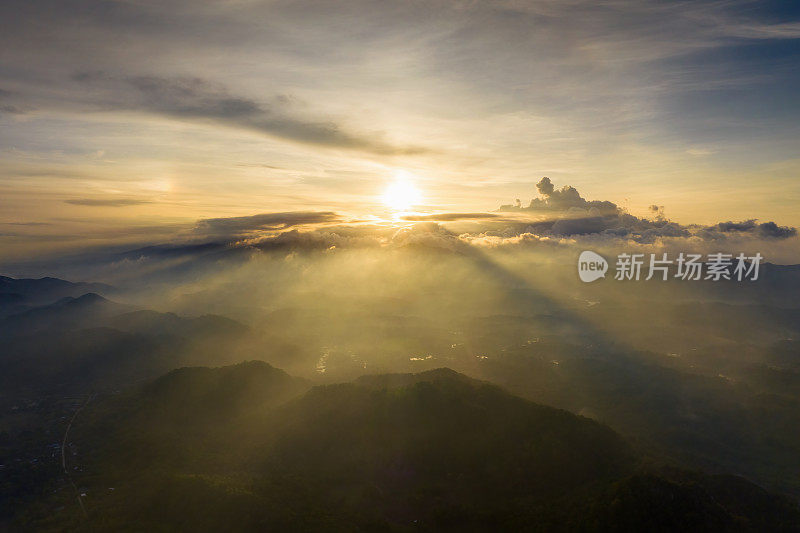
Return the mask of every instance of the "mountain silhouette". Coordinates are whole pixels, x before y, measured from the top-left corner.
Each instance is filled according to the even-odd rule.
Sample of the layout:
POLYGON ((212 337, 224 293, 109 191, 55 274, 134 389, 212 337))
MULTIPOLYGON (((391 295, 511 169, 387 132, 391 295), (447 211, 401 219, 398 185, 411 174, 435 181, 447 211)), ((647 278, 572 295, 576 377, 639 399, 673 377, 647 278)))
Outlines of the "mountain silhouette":
POLYGON ((0 333, 11 335, 24 335, 47 329, 65 330, 96 325, 98 321, 113 315, 130 311, 134 307, 110 301, 95 293, 87 293, 77 297, 64 297, 50 304, 33 308, 26 311, 8 316, 0 322, 0 333))
MULTIPOLYGON (((366 376, 353 382, 313 387, 265 363, 254 361, 227 367, 178 369, 140 387, 137 391, 96 401, 76 430, 75 440, 82 472, 75 477, 87 495, 88 526, 97 531, 112 531, 124 526, 132 530, 220 531, 438 530, 453 531, 796 531, 800 524, 797 506, 740 478, 708 475, 672 467, 656 466, 611 429, 595 421, 519 398, 498 387, 443 368, 421 373, 366 376)), ((76 505, 53 495, 51 505, 65 505, 63 512, 36 519, 54 530, 83 523, 76 505)))
POLYGON ((52 277, 45 277, 37 279, 27 278, 17 279, 0 275, 0 314, 4 309, 2 305, 6 295, 15 295, 16 299, 28 306, 37 306, 49 304, 66 297, 77 297, 87 293, 96 293, 108 295, 115 293, 114 287, 101 283, 90 283, 80 282, 76 283, 52 277))

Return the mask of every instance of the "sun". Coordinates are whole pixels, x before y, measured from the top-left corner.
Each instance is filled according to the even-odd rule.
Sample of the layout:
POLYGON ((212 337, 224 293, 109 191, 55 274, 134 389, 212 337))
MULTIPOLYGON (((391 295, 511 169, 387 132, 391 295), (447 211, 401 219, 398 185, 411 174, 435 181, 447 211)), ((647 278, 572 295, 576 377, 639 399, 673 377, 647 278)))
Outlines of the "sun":
POLYGON ((418 188, 414 186, 411 174, 405 171, 396 171, 394 174, 394 180, 386 189, 382 197, 383 203, 390 208, 396 211, 407 211, 415 205, 419 205, 421 198, 421 194, 418 188))

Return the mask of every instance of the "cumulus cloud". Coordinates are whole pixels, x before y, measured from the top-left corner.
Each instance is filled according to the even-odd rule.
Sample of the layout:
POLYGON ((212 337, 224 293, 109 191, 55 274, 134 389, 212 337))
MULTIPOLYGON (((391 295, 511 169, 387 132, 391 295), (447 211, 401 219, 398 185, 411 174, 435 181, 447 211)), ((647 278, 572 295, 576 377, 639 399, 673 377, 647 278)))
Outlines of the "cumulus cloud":
POLYGON ((536 185, 537 189, 542 196, 548 197, 553 194, 554 190, 554 186, 551 181, 549 177, 543 177, 536 185))
POLYGON ((778 240, 790 238, 797 235, 797 229, 792 227, 784 226, 780 226, 772 221, 761 223, 754 219, 749 219, 737 222, 731 221, 721 222, 712 226, 708 226, 701 229, 698 234, 707 239, 719 240, 727 238, 731 236, 751 236, 756 238, 772 240, 778 240))
POLYGON ((446 228, 446 227, 435 222, 422 222, 409 227, 401 228, 391 237, 391 244, 402 247, 411 246, 420 246, 424 247, 445 249, 453 251, 463 247, 464 243, 457 235, 446 228))
POLYGON ((781 239, 797 236, 797 229, 793 227, 779 226, 774 222, 772 221, 764 223, 758 225, 758 232, 760 236, 767 238, 776 238, 781 239))
POLYGON ((614 203, 606 201, 586 201, 573 186, 565 186, 557 190, 548 177, 544 177, 535 185, 541 197, 532 199, 527 208, 517 204, 501 206, 500 211, 527 211, 542 212, 563 211, 571 209, 593 209, 605 213, 613 213, 618 211, 618 207, 614 203))
POLYGON ((759 223, 755 220, 747 220, 740 222, 722 222, 711 226, 683 225, 667 219, 664 206, 653 204, 648 207, 653 219, 632 216, 611 201, 585 200, 573 186, 555 187, 551 180, 545 176, 535 185, 541 197, 532 199, 527 207, 522 207, 519 202, 501 206, 500 211, 510 213, 545 213, 548 217, 520 228, 518 234, 527 233, 548 236, 566 237, 577 236, 593 236, 613 240, 625 240, 643 244, 651 244, 666 238, 696 238, 712 241, 722 240, 732 234, 763 239, 785 239, 798 235, 795 228, 777 225, 774 221, 759 223))

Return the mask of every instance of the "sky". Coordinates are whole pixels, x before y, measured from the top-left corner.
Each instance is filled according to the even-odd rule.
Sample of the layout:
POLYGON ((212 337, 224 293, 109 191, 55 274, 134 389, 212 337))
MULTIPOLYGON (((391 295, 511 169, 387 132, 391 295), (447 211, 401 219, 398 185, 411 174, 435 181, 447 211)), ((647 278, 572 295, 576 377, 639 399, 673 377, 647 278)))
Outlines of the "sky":
POLYGON ((757 224, 800 225, 800 6, 788 2, 595 0, 491 1, 324 1, 176 0, 63 1, 7 0, 0 4, 0 259, 19 259, 96 244, 166 242, 185 231, 219 226, 217 220, 314 212, 313 222, 396 224, 416 218, 452 213, 489 213, 520 198, 523 207, 543 195, 537 185, 545 175, 558 187, 572 186, 589 201, 606 201, 637 217, 666 217, 681 226, 757 220, 747 231, 777 233, 757 224))

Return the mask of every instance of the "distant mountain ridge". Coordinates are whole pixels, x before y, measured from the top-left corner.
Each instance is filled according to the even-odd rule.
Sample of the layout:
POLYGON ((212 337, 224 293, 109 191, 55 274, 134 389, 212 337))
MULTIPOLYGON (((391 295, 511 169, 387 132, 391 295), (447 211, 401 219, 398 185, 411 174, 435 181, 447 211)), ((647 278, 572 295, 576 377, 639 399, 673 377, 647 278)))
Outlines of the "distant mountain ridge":
POLYGON ((135 307, 110 301, 95 293, 87 293, 77 297, 66 296, 51 304, 31 308, 25 311, 9 315, 0 321, 0 333, 18 335, 29 334, 46 329, 66 330, 92 325, 103 319, 115 314, 122 314, 133 309, 135 307))
MULTIPOLYGON (((23 310, 0 318, 0 336, 4 341, 6 349, 0 356, 0 383, 9 391, 21 389, 29 390, 46 390, 56 384, 63 390, 84 390, 88 387, 104 389, 128 385, 144 378, 151 378, 172 368, 189 364, 207 364, 210 359, 231 361, 219 355, 219 347, 225 346, 231 354, 236 353, 234 345, 248 337, 250 330, 246 325, 218 315, 204 315, 197 317, 184 317, 171 313, 161 313, 109 300, 95 293, 85 293, 76 297, 64 296, 51 303, 39 306, 25 306, 23 310)), ((64 282, 55 285, 76 290, 75 285, 64 282)))
POLYGON ((72 282, 52 277, 45 277, 36 279, 30 278, 14 278, 0 275, 0 294, 18 294, 32 304, 44 304, 51 303, 61 298, 68 297, 76 297, 86 293, 110 294, 115 290, 112 286, 102 283, 72 282))

